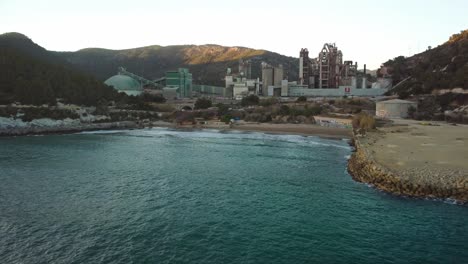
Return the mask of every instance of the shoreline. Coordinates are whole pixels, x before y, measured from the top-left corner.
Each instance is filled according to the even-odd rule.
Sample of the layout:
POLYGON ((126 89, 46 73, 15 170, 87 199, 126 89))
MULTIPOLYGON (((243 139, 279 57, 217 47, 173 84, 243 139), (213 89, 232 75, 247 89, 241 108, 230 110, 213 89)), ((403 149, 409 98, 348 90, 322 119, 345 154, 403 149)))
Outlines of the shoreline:
MULTIPOLYGON (((227 125, 205 125, 201 126, 189 125, 178 126, 173 123, 161 121, 153 122, 148 127, 132 121, 120 121, 122 122, 91 123, 69 126, 47 127, 21 127, 0 129, 0 137, 9 137, 39 135, 69 134, 87 131, 123 129, 168 128, 179 130, 192 130, 215 129, 222 131, 258 132, 268 134, 312 136, 328 139, 348 139, 354 150, 348 161, 347 169, 351 177, 356 181, 370 184, 380 190, 394 195, 421 198, 431 198, 452 199, 459 203, 468 204, 468 183, 467 178, 459 177, 454 180, 450 178, 439 179, 433 182, 430 181, 431 177, 427 175, 416 180, 413 175, 406 175, 396 166, 390 166, 381 162, 378 158, 381 147, 376 150, 372 148, 382 135, 378 135, 379 138, 375 139, 368 135, 364 137, 354 135, 350 129, 330 127, 324 127, 316 125, 292 124, 252 123, 235 125, 231 127, 227 125)), ((376 134, 380 132, 371 132, 376 134)))
POLYGON ((10 137, 21 136, 40 135, 63 134, 68 134, 87 131, 123 129, 141 129, 150 127, 156 127, 178 129, 184 130, 189 129, 218 129, 222 131, 234 131, 257 132, 272 134, 314 136, 330 139, 352 139, 352 134, 351 130, 343 128, 328 127, 324 127, 316 125, 292 124, 272 124, 268 123, 252 124, 243 124, 230 127, 229 125, 222 126, 216 125, 205 125, 201 126, 191 125, 176 125, 169 122, 159 121, 151 123, 149 126, 144 126, 133 121, 122 121, 118 122, 94 123, 83 123, 79 125, 65 126, 39 127, 22 127, 6 128, 0 129, 0 137, 10 137))
POLYGON ((317 125, 307 124, 286 124, 264 123, 255 123, 237 124, 233 126, 225 125, 187 125, 177 126, 171 123, 165 124, 156 124, 155 127, 166 127, 178 129, 218 129, 224 131, 234 131, 257 132, 272 134, 294 135, 309 136, 314 136, 331 139, 352 139, 352 129, 331 127, 325 127, 317 125))
POLYGON ((122 129, 134 129, 141 128, 141 126, 135 122, 131 121, 121 121, 119 122, 91 123, 83 123, 79 125, 63 126, 39 127, 24 127, 6 128, 0 129, 0 137, 13 137, 22 136, 43 135, 66 134, 69 134, 87 131, 105 130, 122 129))
POLYGON ((314 136, 331 139, 352 139, 352 130, 344 128, 326 127, 315 125, 293 124, 272 124, 266 123, 264 124, 250 124, 234 126, 231 130, 235 130, 255 132, 262 132, 272 134, 286 134, 308 136, 314 136))

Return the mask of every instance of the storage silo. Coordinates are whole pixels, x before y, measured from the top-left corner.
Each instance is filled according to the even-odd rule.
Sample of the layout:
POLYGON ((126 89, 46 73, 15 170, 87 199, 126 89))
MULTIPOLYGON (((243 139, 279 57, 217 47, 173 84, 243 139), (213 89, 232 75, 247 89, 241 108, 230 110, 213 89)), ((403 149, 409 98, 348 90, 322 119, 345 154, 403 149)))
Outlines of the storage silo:
POLYGON ((136 95, 134 96, 141 94, 143 91, 142 84, 141 86, 140 82, 127 75, 114 75, 106 80, 104 83, 109 86, 111 86, 118 91, 126 93, 128 95, 136 95))
POLYGON ((397 99, 394 99, 385 101, 377 102, 376 105, 376 114, 378 117, 389 118, 407 118, 408 116, 408 110, 412 107, 417 108, 417 103, 415 102, 404 100, 397 99))

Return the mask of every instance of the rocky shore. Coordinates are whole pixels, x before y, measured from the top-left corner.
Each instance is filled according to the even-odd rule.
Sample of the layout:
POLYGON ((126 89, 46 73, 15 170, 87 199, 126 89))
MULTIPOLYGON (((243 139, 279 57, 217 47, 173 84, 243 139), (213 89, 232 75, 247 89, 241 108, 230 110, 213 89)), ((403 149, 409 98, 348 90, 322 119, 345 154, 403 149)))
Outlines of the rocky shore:
MULTIPOLYGON (((385 133, 377 135, 375 134, 362 137, 354 136, 354 144, 355 150, 348 163, 348 171, 356 181, 372 184, 374 186, 379 189, 393 194, 414 197, 420 197, 449 199, 453 199, 460 203, 468 203, 468 176, 464 168, 457 167, 447 168, 443 163, 437 164, 431 160, 427 161, 420 166, 414 162, 408 166, 404 166, 398 161, 393 163, 383 157, 379 152, 386 152, 386 146, 382 145, 376 137, 385 138, 385 133)), ((399 151, 392 151, 394 156, 406 157, 407 154, 403 148, 399 151)), ((396 148, 399 146, 387 145, 391 148, 396 148)), ((419 157, 424 159, 424 154, 419 157)), ((418 142, 417 137, 413 141, 418 142)), ((438 156, 435 152, 432 156, 438 156)), ((434 149, 431 151, 438 151, 434 149)), ((417 154, 416 146, 415 150, 417 154)))
POLYGON ((121 129, 131 129, 140 127, 136 122, 130 121, 123 121, 119 122, 92 123, 85 123, 75 122, 68 124, 67 123, 63 124, 45 126, 41 126, 30 124, 24 126, 8 127, 0 127, 0 136, 19 136, 30 135, 53 134, 57 134, 74 133, 84 131, 104 130, 121 129))

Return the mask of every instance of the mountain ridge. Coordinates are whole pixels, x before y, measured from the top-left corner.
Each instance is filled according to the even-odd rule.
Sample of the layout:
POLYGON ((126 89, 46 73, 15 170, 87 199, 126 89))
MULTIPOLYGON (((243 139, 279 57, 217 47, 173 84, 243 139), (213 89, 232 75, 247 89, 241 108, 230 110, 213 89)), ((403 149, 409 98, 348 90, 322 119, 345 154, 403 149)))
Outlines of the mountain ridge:
POLYGON ((224 86, 223 79, 227 68, 237 69, 239 59, 250 59, 252 62, 252 78, 261 77, 261 63, 264 61, 273 65, 277 65, 282 64, 285 69, 285 74, 292 79, 297 79, 298 69, 298 59, 286 56, 273 52, 265 50, 261 50, 238 46, 224 46, 215 44, 191 45, 171 45, 167 46, 153 45, 129 49, 117 50, 113 50, 101 48, 87 48, 72 52, 52 52, 69 63, 86 72, 92 74, 99 79, 104 80, 116 74, 117 68, 121 66, 134 73, 150 79, 155 79, 164 76, 165 72, 179 68, 187 68, 193 73, 194 83, 224 86))

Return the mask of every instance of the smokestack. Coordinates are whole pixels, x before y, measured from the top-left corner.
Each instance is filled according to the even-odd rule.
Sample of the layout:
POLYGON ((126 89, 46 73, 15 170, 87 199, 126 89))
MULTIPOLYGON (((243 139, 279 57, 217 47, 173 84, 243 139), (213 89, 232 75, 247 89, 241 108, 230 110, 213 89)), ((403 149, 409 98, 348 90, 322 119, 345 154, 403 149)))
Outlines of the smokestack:
POLYGON ((366 85, 366 64, 364 64, 364 74, 362 80, 362 89, 366 89, 367 88, 366 85))

